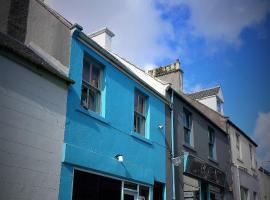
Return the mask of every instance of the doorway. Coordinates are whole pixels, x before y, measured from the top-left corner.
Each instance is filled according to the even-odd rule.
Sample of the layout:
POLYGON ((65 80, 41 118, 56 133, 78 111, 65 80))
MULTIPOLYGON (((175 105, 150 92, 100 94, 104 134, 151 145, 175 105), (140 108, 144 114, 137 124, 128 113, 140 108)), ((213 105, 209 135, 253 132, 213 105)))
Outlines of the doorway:
POLYGON ((153 196, 153 200, 163 200, 163 192, 164 184, 158 182, 154 182, 154 189, 153 196))

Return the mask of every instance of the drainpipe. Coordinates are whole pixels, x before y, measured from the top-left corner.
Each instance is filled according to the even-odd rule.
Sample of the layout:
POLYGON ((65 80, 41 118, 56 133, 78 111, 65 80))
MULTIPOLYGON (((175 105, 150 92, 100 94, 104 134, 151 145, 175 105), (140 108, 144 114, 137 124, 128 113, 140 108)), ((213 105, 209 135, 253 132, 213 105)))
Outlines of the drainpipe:
MULTIPOLYGON (((171 147, 172 151, 171 154, 172 158, 170 159, 174 158, 174 128, 173 124, 174 126, 173 120, 174 122, 173 110, 174 94, 173 90, 172 89, 171 98, 171 108, 170 112, 171 116, 171 147)), ((176 199, 175 190, 175 174, 174 165, 171 159, 172 175, 172 199, 174 200, 176 199)))

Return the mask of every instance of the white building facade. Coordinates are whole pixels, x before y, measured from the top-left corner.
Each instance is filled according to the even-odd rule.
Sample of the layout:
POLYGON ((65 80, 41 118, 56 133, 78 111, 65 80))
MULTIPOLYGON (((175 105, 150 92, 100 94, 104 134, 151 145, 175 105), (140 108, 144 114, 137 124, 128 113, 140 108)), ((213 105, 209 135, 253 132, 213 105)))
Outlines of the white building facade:
POLYGON ((256 150, 257 144, 231 122, 229 120, 227 124, 228 128, 228 132, 230 136, 231 149, 232 155, 232 166, 233 182, 233 186, 234 198, 238 200, 258 200, 260 195, 259 186, 258 175, 258 171, 256 157, 256 150))

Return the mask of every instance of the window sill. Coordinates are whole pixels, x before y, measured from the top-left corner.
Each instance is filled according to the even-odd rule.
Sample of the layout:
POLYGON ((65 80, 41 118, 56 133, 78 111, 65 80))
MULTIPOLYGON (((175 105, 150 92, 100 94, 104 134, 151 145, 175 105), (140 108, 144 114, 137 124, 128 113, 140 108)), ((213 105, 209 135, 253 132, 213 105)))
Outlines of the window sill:
POLYGON ((75 110, 79 112, 80 112, 90 117, 97 119, 97 120, 106 124, 110 124, 109 123, 105 118, 94 112, 89 110, 87 110, 81 107, 80 107, 75 110))
POLYGON ((189 145, 190 144, 183 144, 183 146, 194 152, 196 152, 196 151, 194 147, 189 145))
POLYGON ((146 138, 140 135, 138 134, 140 133, 133 132, 133 131, 129 134, 136 139, 137 139, 150 145, 153 145, 153 142, 146 138))
POLYGON ((239 158, 237 158, 238 161, 242 163, 243 163, 243 160, 239 158))
POLYGON ((216 159, 209 157, 208 156, 208 160, 209 160, 217 165, 218 165, 218 161, 216 159))

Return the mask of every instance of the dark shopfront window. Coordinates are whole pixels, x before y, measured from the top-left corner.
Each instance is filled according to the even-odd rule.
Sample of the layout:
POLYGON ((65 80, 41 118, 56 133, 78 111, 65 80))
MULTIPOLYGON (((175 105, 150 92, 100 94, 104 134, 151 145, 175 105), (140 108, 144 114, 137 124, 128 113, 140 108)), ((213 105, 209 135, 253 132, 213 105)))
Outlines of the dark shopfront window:
POLYGON ((74 172, 73 193, 72 200, 106 200, 108 199, 117 200, 121 199, 121 181, 101 176, 76 170, 74 172))
MULTIPOLYGON (((110 178, 102 176, 81 171, 75 169, 74 173, 73 188, 73 193, 72 200, 121 200, 121 191, 123 191, 123 196, 122 200, 149 200, 149 187, 142 185, 125 181, 117 180, 110 178)), ((154 195, 155 197, 155 192, 154 195)))

